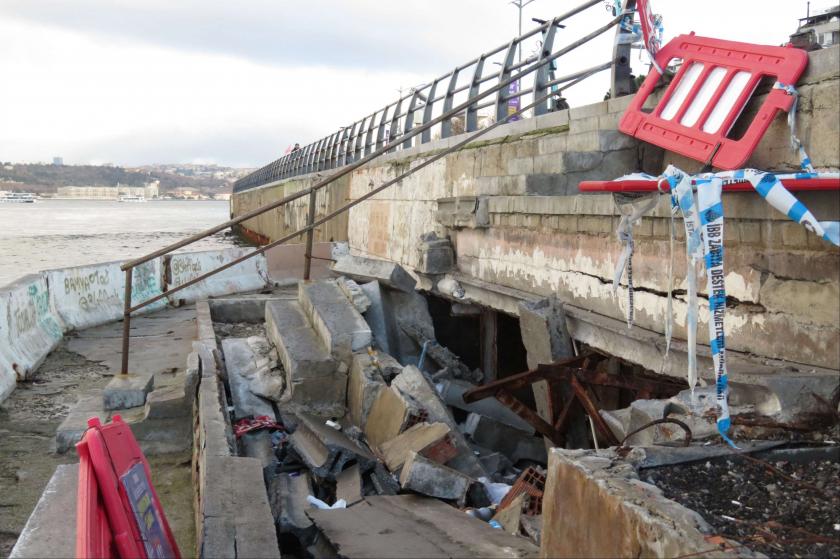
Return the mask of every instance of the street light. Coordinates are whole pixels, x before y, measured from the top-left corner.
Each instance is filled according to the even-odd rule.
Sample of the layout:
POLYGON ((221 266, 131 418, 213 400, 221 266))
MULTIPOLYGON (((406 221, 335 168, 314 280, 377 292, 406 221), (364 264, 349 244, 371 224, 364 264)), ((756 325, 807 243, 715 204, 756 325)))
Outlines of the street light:
MULTIPOLYGON (((510 3, 518 8, 518 36, 522 36, 522 12, 524 7, 535 1, 536 0, 511 0, 510 3)), ((521 41, 518 46, 518 61, 521 65, 522 60, 521 51, 521 41)))

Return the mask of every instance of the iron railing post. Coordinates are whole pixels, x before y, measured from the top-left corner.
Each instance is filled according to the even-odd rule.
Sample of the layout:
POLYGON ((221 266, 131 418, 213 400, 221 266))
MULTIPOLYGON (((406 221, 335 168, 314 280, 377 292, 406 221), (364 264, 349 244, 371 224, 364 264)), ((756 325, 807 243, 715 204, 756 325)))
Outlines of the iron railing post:
POLYGON ((314 229, 313 224, 315 220, 316 202, 317 190, 311 190, 309 197, 309 203, 307 223, 306 244, 305 255, 304 276, 303 280, 309 280, 310 278, 312 255, 314 236, 314 229))
POLYGON ((128 374, 129 351, 129 340, 131 312, 132 292, 132 268, 127 268, 125 272, 124 307, 123 320, 122 347, 122 353, 121 370, 120 374, 124 376, 128 374))

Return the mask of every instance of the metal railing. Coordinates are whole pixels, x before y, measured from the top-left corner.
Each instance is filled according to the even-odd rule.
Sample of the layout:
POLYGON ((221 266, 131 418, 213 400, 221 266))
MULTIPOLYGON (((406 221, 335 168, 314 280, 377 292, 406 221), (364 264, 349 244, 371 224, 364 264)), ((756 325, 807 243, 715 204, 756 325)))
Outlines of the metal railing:
MULTIPOLYGON (((446 94, 434 101, 443 99, 443 110, 438 116, 431 117, 431 111, 424 110, 424 121, 418 125, 406 124, 400 134, 396 133, 401 101, 411 98, 404 116, 420 110, 416 101, 422 99, 417 90, 397 101, 390 123, 391 134, 385 135, 387 107, 382 113, 377 131, 372 117, 365 133, 360 125, 354 134, 344 131, 310 144, 300 151, 275 161, 238 182, 240 192, 245 184, 255 185, 299 174, 326 169, 338 169, 335 173, 311 186, 139 258, 124 263, 120 268, 125 274, 121 375, 128 374, 131 314, 137 311, 305 233, 304 280, 310 277, 314 232, 316 228, 423 168, 460 149, 477 138, 533 109, 535 114, 545 114, 549 101, 558 94, 550 87, 560 84, 569 87, 596 73, 611 67, 615 76, 623 55, 626 63, 629 58, 629 46, 622 56, 622 45, 615 44, 616 60, 558 78, 547 79, 549 64, 604 33, 621 22, 626 15, 619 14, 606 24, 566 46, 551 53, 552 35, 560 22, 603 1, 589 1, 514 40, 508 45, 506 57, 512 59, 515 45, 536 33, 545 32, 544 48, 538 57, 505 66, 496 78, 496 83, 481 90, 481 71, 476 72, 467 99, 455 105, 454 93, 456 81, 451 78, 446 94), (167 288, 160 294, 132 305, 132 277, 134 268, 274 209, 309 195, 307 225, 238 258, 177 286, 167 288), (453 117, 466 113, 467 134, 461 141, 434 155, 321 218, 316 219, 316 195, 318 191, 382 155, 401 147, 405 150, 419 134, 421 143, 431 140, 429 134, 433 126, 439 125, 450 134, 453 117), (501 112, 499 98, 506 98, 505 90, 531 73, 535 74, 532 100, 527 106, 501 112), (477 128, 477 109, 484 106, 479 101, 496 94, 497 117, 493 123, 483 128, 477 128)), ((424 104, 431 107, 437 85, 448 76, 455 76, 469 63, 434 81, 424 104)), ((634 8, 636 0, 625 0, 625 12, 634 8)), ((471 62, 480 66, 488 55, 483 55, 471 62)), ((621 90, 614 78, 613 93, 621 90)), ((490 52, 501 52, 502 48, 490 52)))
MULTIPOLYGON (((406 149, 463 132, 470 133, 482 126, 479 111, 493 107, 485 119, 497 121, 505 117, 529 96, 534 100, 543 97, 550 89, 556 95, 533 106, 534 117, 557 109, 552 101, 562 96, 562 90, 576 84, 572 76, 554 77, 549 60, 558 49, 561 22, 597 4, 603 4, 603 0, 588 0, 579 6, 481 55, 426 83, 410 89, 408 94, 329 135, 289 153, 236 181, 233 192, 239 192, 275 181, 314 172, 334 169, 359 160, 397 138, 402 140, 392 150, 406 149), (473 97, 501 83, 515 83, 515 88, 499 88, 492 98, 483 103, 471 103, 464 110, 450 115, 436 127, 426 126, 438 115, 449 112, 460 99, 473 97), (513 73, 535 62, 544 62, 529 78, 529 83, 508 82, 513 73), (522 49, 525 42, 538 37, 540 41, 539 50, 519 63, 515 61, 516 52, 522 49), (426 127, 419 136, 407 137, 408 133, 418 125, 426 127)), ((629 63, 630 45, 616 40, 612 59, 598 66, 599 70, 613 69, 611 95, 615 97, 634 92, 629 63)), ((629 0, 624 11, 635 8, 635 0, 629 0)), ((580 72, 581 77, 590 75, 588 69, 580 72)))

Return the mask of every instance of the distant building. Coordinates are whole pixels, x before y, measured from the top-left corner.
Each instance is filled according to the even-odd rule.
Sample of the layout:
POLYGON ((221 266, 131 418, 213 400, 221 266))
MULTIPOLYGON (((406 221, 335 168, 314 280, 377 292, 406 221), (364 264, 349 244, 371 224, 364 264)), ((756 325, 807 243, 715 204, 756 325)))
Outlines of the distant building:
POLYGON ((155 181, 141 187, 135 187, 122 185, 112 186, 65 186, 57 188, 56 198, 86 199, 91 200, 117 200, 121 196, 141 196, 147 199, 159 198, 159 182, 155 181))
POLYGON ((63 161, 63 157, 53 157, 53 165, 56 166, 60 166, 64 165, 63 161))
POLYGON ((793 46, 807 50, 814 50, 840 44, 840 4, 820 12, 800 19, 799 29, 789 38, 793 46))

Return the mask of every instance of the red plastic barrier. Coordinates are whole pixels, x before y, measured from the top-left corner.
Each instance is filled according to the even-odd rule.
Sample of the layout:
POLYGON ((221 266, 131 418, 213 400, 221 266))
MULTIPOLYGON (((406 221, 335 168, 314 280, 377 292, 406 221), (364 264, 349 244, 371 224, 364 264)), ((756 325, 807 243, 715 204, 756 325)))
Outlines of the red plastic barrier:
MULTIPOLYGON (((582 181, 579 185, 580 192, 655 192, 659 189, 657 180, 648 180, 634 179, 632 180, 595 181, 582 181)), ((807 179, 783 179, 782 183, 788 191, 835 191, 840 190, 840 178, 809 178, 807 179)), ((729 192, 735 192, 754 191, 752 184, 744 179, 740 181, 724 182, 723 190, 729 192)), ((670 192, 670 187, 668 181, 662 181, 662 192, 670 192)))
POLYGON ((727 136, 763 77, 771 77, 786 85, 794 85, 808 64, 807 52, 790 47, 765 46, 696 36, 692 34, 677 36, 657 53, 655 59, 660 68, 664 68, 674 59, 682 59, 682 65, 660 100, 651 112, 641 110, 661 78, 660 73, 653 67, 618 124, 621 131, 642 140, 702 162, 727 170, 742 168, 756 147, 777 113, 790 110, 795 98, 779 88, 770 91, 741 139, 731 139, 727 136))
POLYGON ((111 423, 102 426, 98 418, 91 418, 88 422, 89 427, 77 447, 80 457, 80 474, 77 507, 77 557, 155 558, 169 558, 180 559, 180 554, 157 495, 151 482, 151 473, 147 462, 128 425, 116 414, 111 423))

